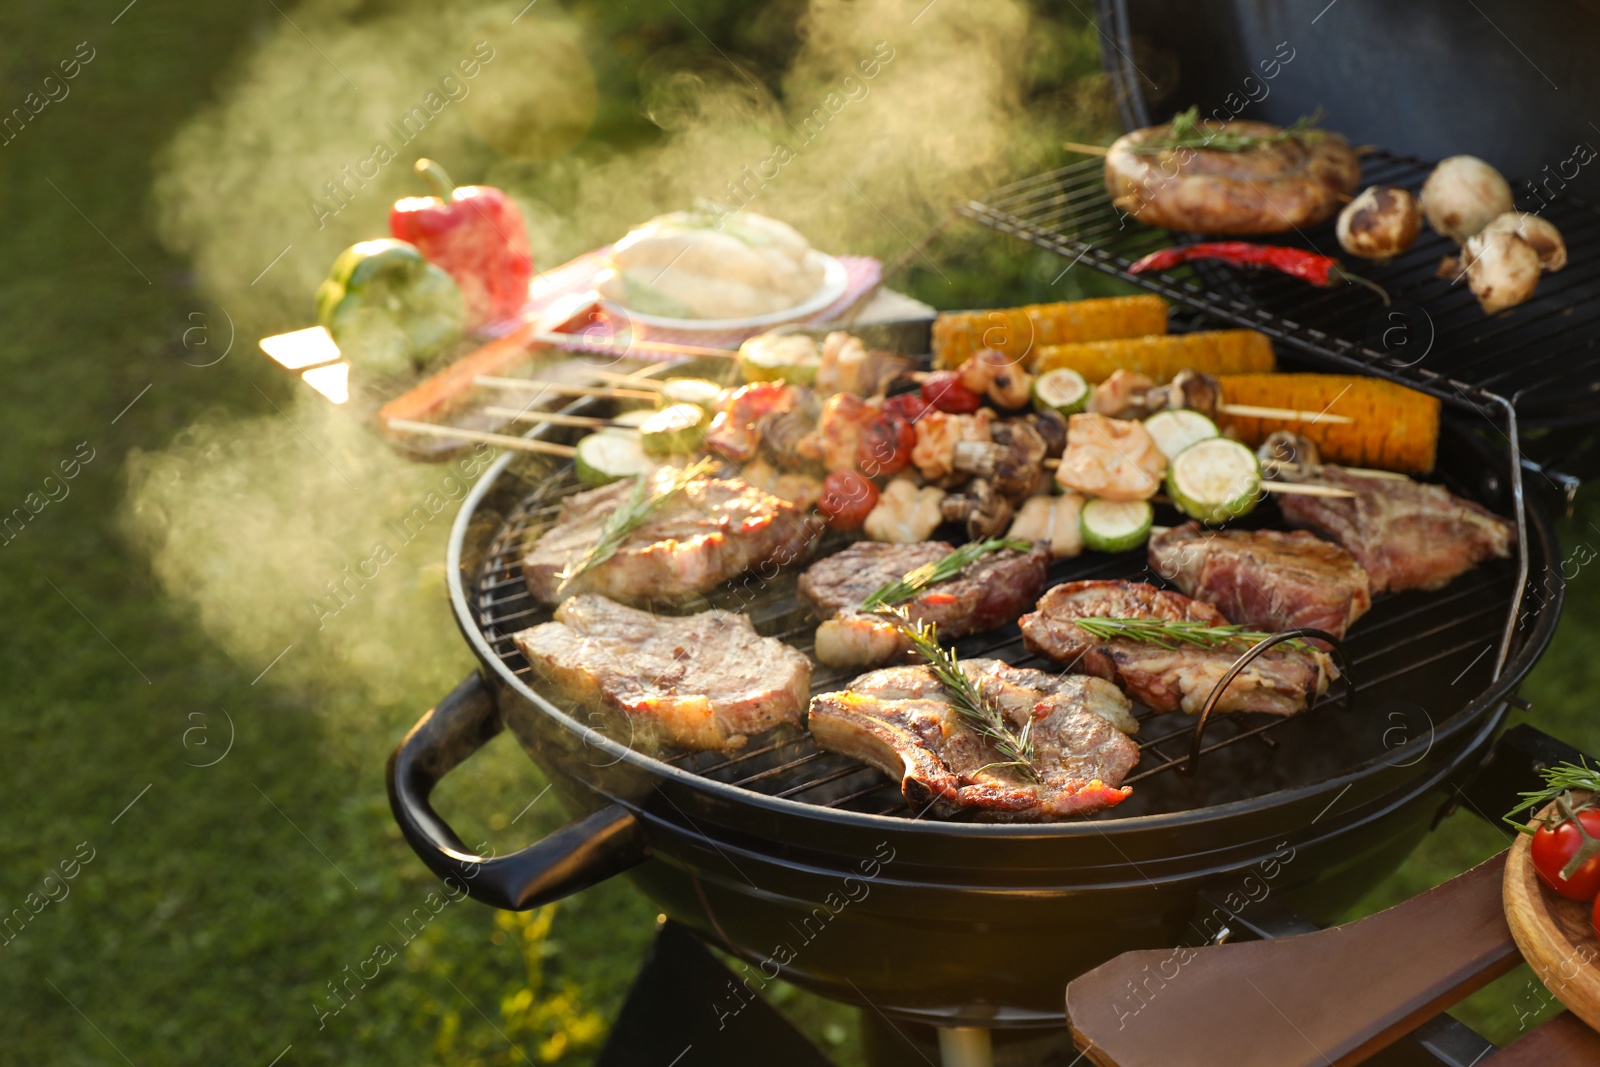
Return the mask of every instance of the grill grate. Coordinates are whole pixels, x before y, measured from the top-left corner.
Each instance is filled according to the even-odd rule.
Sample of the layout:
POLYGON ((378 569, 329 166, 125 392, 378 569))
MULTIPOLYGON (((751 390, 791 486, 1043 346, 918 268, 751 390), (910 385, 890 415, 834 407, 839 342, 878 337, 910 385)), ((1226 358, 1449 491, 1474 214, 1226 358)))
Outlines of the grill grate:
MULTIPOLYGON (((1256 329, 1325 367, 1375 374, 1431 393, 1448 402, 1498 416, 1499 396, 1509 397, 1523 420, 1552 424, 1593 420, 1600 379, 1600 258, 1584 254, 1600 240, 1600 211, 1580 200, 1524 186, 1516 202, 1519 210, 1536 211, 1560 228, 1572 253, 1566 269, 1542 278, 1533 300, 1493 319, 1484 315, 1466 287, 1435 276, 1442 256, 1457 254, 1453 243, 1427 229, 1408 252, 1385 265, 1352 262, 1352 269, 1382 285, 1394 301, 1390 308, 1366 288, 1348 285, 1320 291, 1276 272, 1246 272, 1211 264, 1197 264, 1192 274, 1130 275, 1126 269, 1142 255, 1171 244, 1173 236, 1125 218, 1110 205, 1103 186, 1103 163, 1092 159, 999 188, 958 208, 963 215, 1060 255, 1155 292, 1224 323, 1256 329)), ((1374 150, 1364 156, 1363 184, 1389 184, 1418 189, 1432 166, 1422 160, 1374 150)), ((1294 245, 1337 256, 1340 252, 1331 221, 1306 232, 1271 236, 1270 243, 1294 245)))
MULTIPOLYGON (((1130 799, 1101 817, 1198 807, 1330 777, 1372 757, 1403 747, 1465 704, 1490 681, 1496 663, 1489 652, 1501 639, 1504 605, 1517 587, 1517 569, 1506 561, 1472 571, 1441 592, 1380 597, 1346 642, 1353 686, 1339 684, 1309 713, 1289 719, 1252 715, 1219 715, 1209 724, 1198 771, 1190 776, 1171 773, 1187 759, 1194 720, 1183 714, 1158 715, 1138 707, 1141 761, 1125 783, 1139 785, 1130 799)), ((772 796, 856 812, 914 817, 895 782, 856 760, 816 748, 808 733, 782 727, 757 737, 736 754, 708 752, 661 756, 669 763, 710 779, 772 796)), ((521 548, 552 522, 565 496, 581 489, 569 465, 537 483, 497 532, 476 576, 472 606, 481 630, 506 667, 536 690, 543 688, 510 636, 550 616, 528 593, 520 573, 521 548)), ((739 599, 731 590, 708 597, 711 605, 746 612, 762 634, 780 638, 809 653, 816 621, 797 614, 793 574, 771 583, 753 603, 739 599)), ((1131 578, 1165 584, 1147 569, 1142 552, 1056 561, 1049 583, 1099 578, 1131 578)), ((957 641, 961 658, 996 657, 1017 665, 1052 670, 1059 667, 1026 652, 1016 625, 957 641)), ((858 672, 820 667, 813 677, 813 694, 841 688, 858 672)), ((1276 508, 1265 502, 1244 524, 1274 525, 1276 508)), ((1178 522, 1175 512, 1157 521, 1178 522)))

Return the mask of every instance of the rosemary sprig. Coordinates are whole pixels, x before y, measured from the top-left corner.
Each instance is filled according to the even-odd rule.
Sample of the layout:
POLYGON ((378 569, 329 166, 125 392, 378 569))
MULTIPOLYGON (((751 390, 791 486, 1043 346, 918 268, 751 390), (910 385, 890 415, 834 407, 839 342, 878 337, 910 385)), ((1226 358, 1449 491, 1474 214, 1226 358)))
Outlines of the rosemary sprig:
POLYGON ((897 605, 911 599, 928 586, 954 578, 967 566, 984 555, 1004 547, 1027 552, 1033 544, 1022 540, 997 538, 967 543, 941 558, 913 569, 898 581, 884 585, 863 600, 858 610, 868 612, 897 605))
POLYGON ((1515 817, 1521 813, 1540 808, 1570 792, 1577 791, 1600 796, 1600 768, 1565 762, 1555 766, 1546 768, 1540 772, 1545 784, 1544 788, 1518 794, 1525 800, 1504 816, 1502 820, 1521 832, 1531 834, 1535 832, 1515 817))
POLYGON ((631 534, 645 523, 653 511, 692 481, 708 474, 714 469, 715 461, 708 457, 678 472, 666 486, 652 494, 650 486, 651 474, 636 475, 634 486, 625 501, 607 516, 598 539, 583 555, 567 564, 561 575, 557 591, 558 596, 580 575, 611 558, 631 534))
POLYGON ((1013 731, 1000 710, 992 701, 987 700, 959 664, 957 653, 938 644, 936 626, 920 622, 912 623, 907 613, 903 610, 878 610, 875 615, 892 623, 907 637, 913 648, 927 663, 935 678, 945 690, 953 706, 966 724, 987 741, 1004 759, 977 769, 981 771, 996 767, 1012 767, 1030 781, 1037 782, 1039 777, 1033 765, 1034 751, 1031 735, 1032 719, 1028 719, 1020 730, 1013 731))
POLYGON ((1322 118, 1322 109, 1318 108, 1312 115, 1299 118, 1292 125, 1272 134, 1245 134, 1224 127, 1213 129, 1200 119, 1198 105, 1173 115, 1167 134, 1153 137, 1139 144, 1134 150, 1141 153, 1155 153, 1177 148, 1192 148, 1228 152, 1242 152, 1262 145, 1321 134, 1315 128, 1322 118))
MULTIPOLYGON (((1085 617, 1071 620, 1081 629, 1102 640, 1125 638, 1150 642, 1172 650, 1184 643, 1210 650, 1225 648, 1245 648, 1273 635, 1265 632, 1247 630, 1238 625, 1211 626, 1198 621, 1105 617, 1085 617)), ((1297 638, 1283 642, 1283 646, 1305 651, 1314 651, 1313 646, 1297 638)))

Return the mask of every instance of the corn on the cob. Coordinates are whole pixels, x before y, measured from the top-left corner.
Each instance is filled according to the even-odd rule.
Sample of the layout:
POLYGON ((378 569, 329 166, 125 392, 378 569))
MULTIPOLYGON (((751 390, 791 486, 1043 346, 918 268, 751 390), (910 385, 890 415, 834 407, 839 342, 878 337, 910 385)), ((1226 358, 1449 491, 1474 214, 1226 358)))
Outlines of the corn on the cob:
POLYGON ((1287 421, 1220 414, 1219 424, 1246 443, 1257 446, 1274 430, 1288 430, 1306 437, 1319 447, 1323 461, 1422 474, 1434 469, 1439 428, 1439 399, 1381 379, 1317 374, 1250 374, 1220 376, 1223 403, 1267 406, 1347 416, 1352 422, 1287 421))
POLYGON ((936 368, 955 369, 973 353, 987 347, 1019 360, 1041 346, 1163 334, 1167 331, 1167 302, 1150 294, 1052 303, 1005 309, 939 314, 932 328, 932 346, 936 368))
POLYGON ((1036 349, 1029 369, 1038 375, 1060 367, 1075 370, 1091 383, 1101 383, 1119 369, 1143 373, 1158 383, 1170 381, 1180 370, 1189 369, 1214 375, 1270 372, 1276 367, 1271 343, 1265 335, 1253 330, 1224 330, 1049 346, 1036 349))

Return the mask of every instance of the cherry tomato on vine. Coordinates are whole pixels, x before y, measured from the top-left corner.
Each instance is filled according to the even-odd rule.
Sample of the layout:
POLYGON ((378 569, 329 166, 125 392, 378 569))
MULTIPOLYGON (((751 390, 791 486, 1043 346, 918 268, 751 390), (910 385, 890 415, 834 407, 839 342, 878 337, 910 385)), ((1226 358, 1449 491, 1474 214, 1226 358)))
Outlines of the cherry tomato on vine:
POLYGON ((1576 822, 1568 819, 1543 825, 1535 832, 1531 846, 1531 854, 1535 869, 1542 881, 1559 894, 1570 899, 1586 902, 1600 897, 1600 809, 1584 808, 1576 812, 1576 822), (1568 877, 1562 874, 1575 859, 1581 860, 1568 877))

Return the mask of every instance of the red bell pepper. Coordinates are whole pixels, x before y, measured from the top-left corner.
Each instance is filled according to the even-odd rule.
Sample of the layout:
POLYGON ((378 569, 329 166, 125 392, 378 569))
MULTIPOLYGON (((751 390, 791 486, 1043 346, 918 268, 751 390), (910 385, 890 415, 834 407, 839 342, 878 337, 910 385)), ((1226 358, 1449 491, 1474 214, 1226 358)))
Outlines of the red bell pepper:
POLYGON ((449 272, 462 292, 468 329, 513 316, 525 305, 534 268, 523 222, 517 207, 502 190, 485 186, 454 187, 444 170, 431 160, 419 159, 414 166, 438 195, 405 198, 396 202, 390 214, 391 236, 415 245, 429 262, 449 272))

